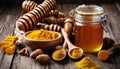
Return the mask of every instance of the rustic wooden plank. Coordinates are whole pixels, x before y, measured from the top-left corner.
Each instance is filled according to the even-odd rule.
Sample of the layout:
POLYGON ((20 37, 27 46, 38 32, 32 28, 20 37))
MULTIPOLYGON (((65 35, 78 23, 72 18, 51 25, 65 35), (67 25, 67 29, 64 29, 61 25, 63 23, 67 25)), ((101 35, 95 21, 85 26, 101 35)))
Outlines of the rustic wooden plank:
MULTIPOLYGON (((116 63, 114 63, 114 60, 110 60, 104 61, 99 60, 95 54, 88 54, 87 56, 91 57, 92 59, 96 61, 101 65, 100 69, 118 69, 116 67, 116 63)), ((112 59, 114 57, 109 57, 109 59, 112 59)))
POLYGON ((119 34, 120 36, 120 31, 119 33, 120 29, 120 26, 119 28, 120 24, 120 16, 118 15, 120 15, 119 11, 115 5, 116 4, 112 4, 108 3, 110 4, 104 4, 102 5, 105 10, 108 14, 108 18, 109 16, 108 20, 109 19, 111 24, 111 28, 113 32, 113 35, 116 41, 118 42, 120 39, 119 34))
POLYGON ((68 63, 64 64, 64 69, 78 69, 75 67, 75 63, 76 61, 69 59, 68 63))
MULTIPOLYGON (((119 66, 120 60, 120 56, 119 52, 120 54, 120 49, 116 49, 118 50, 115 52, 116 57, 115 55, 116 58, 115 61, 117 68, 118 69, 120 69, 120 64, 119 66)), ((120 14, 120 0, 117 0, 115 4, 120 14)), ((120 40, 119 39, 119 41, 120 41, 120 40)), ((120 48, 120 47, 119 46, 119 48, 120 48)))
MULTIPOLYGON (((33 59, 29 57, 18 55, 16 55, 16 56, 13 63, 12 69, 45 69, 45 66, 41 65, 33 59)), ((47 65, 46 66, 47 68, 47 65)))
MULTIPOLYGON (((114 38, 115 38, 116 42, 119 42, 120 40, 120 36, 119 38, 120 32, 120 27, 119 29, 120 23, 120 15, 119 17, 120 13, 119 5, 116 3, 116 7, 115 4, 108 3, 110 4, 104 4, 102 5, 108 14, 108 17, 110 24, 109 24, 112 30, 114 38)), ((119 48, 115 53, 110 56, 111 57, 113 58, 110 60, 114 61, 114 64, 116 64, 116 69, 120 69, 119 63, 120 57, 119 52, 120 54, 119 48)), ((111 62, 110 64, 112 64, 111 62)), ((113 67, 113 69, 114 69, 114 68, 113 67)))
POLYGON ((114 39, 113 32, 113 30, 111 28, 111 24, 109 19, 107 19, 106 27, 108 31, 106 33, 104 30, 104 35, 105 37, 109 37, 113 39, 114 39))
POLYGON ((52 61, 52 64, 50 64, 50 69, 64 69, 64 68, 63 64, 57 63, 59 62, 52 61))
POLYGON ((119 11, 120 11, 120 0, 118 0, 117 2, 116 0, 116 5, 119 11))
MULTIPOLYGON (((18 8, 20 8, 14 5, 13 6, 5 7, 0 7, 3 8, 0 14, 1 15, 0 18, 0 36, 3 36, 1 37, 0 37, 0 41, 1 41, 8 35, 13 35, 14 34, 15 22, 21 12, 18 8)), ((0 51, 0 69, 9 69, 13 58, 13 55, 9 55, 5 54, 0 51)))

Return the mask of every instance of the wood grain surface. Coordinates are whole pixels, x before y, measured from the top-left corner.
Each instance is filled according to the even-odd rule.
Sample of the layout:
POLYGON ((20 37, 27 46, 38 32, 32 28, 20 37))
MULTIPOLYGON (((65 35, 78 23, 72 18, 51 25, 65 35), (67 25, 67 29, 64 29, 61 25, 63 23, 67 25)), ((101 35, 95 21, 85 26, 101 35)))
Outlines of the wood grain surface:
MULTIPOLYGON (((42 65, 37 62, 33 59, 29 57, 23 56, 17 54, 9 55, 5 54, 0 51, 0 69, 77 69, 74 64, 75 62, 76 61, 72 60, 68 57, 67 56, 66 61, 58 62, 52 60, 51 59, 50 64, 44 65, 42 65)), ((22 9, 20 5, 12 5, 10 6, 0 6, 0 41, 1 41, 8 35, 14 35, 15 23, 19 17, 25 13, 22 9)), ((116 42, 119 42, 120 40, 120 35, 119 37, 120 33, 120 3, 119 1, 115 3, 109 3, 101 4, 101 5, 105 10, 108 15, 108 22, 107 24, 109 29, 109 33, 105 33, 104 36, 110 37, 115 39, 116 42)), ((97 54, 87 54, 87 56, 89 56, 95 60, 96 60, 100 63, 101 67, 100 69, 120 69, 120 49, 118 49, 118 51, 113 54, 109 57, 108 61, 104 62, 99 60, 96 55, 97 54)), ((57 4, 57 9, 64 12, 67 16, 67 17, 69 16, 69 12, 73 9, 79 5, 81 4, 78 3, 76 4, 57 4)))

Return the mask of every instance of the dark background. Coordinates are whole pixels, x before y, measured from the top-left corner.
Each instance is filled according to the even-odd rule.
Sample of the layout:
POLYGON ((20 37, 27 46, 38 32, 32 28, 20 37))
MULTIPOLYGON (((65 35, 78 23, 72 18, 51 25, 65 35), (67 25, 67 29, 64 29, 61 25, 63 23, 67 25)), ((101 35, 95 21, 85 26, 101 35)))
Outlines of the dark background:
MULTIPOLYGON (((87 4, 98 4, 110 2, 120 1, 118 0, 56 0, 58 4, 59 3, 65 3, 63 4, 68 3, 78 3, 81 4, 79 3, 84 4, 82 3, 87 4)), ((14 4, 18 4, 18 5, 22 3, 24 0, 0 0, 0 5, 7 5, 14 4)), ((40 3, 44 0, 32 0, 38 3, 40 3)))

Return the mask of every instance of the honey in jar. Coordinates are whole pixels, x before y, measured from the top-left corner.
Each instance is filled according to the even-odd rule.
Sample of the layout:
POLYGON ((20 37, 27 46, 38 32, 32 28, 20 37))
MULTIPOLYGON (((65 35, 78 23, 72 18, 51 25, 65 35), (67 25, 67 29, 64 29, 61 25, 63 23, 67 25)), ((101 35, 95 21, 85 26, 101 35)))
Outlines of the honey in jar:
POLYGON ((69 14, 73 16, 75 20, 75 25, 74 23, 75 29, 75 45, 82 48, 84 51, 85 52, 91 53, 98 52, 100 49, 101 51, 101 49, 103 45, 103 28, 101 22, 102 24, 101 19, 101 18, 105 16, 104 13, 104 11, 102 7, 94 5, 82 5, 78 6, 75 10, 70 11, 72 12, 69 14))

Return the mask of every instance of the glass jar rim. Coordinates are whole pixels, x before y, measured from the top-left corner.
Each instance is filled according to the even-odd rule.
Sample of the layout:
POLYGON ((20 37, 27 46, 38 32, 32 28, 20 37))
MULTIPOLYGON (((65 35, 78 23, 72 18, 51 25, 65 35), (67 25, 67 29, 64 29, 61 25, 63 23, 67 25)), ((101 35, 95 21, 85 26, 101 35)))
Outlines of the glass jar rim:
POLYGON ((95 5, 82 5, 78 6, 75 10, 76 13, 82 15, 100 15, 104 13, 104 9, 102 7, 95 5))

